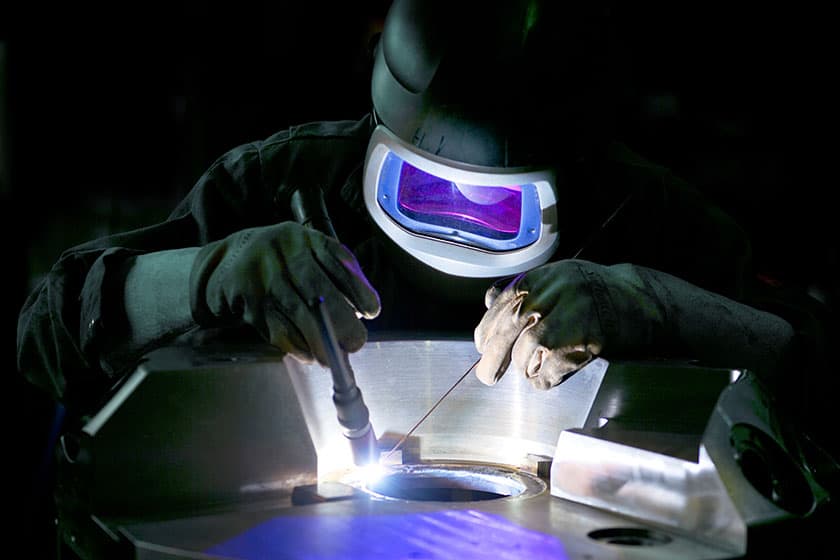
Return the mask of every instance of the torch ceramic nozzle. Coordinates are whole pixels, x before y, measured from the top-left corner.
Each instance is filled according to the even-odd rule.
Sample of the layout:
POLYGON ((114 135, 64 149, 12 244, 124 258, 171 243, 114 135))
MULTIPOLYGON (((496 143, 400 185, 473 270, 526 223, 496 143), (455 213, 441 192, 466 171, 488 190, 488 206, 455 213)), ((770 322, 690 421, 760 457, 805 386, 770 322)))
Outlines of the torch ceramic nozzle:
POLYGON ((378 462, 379 456, 378 441, 369 422, 367 428, 362 435, 352 436, 345 434, 350 442, 354 464, 358 466, 363 466, 378 462))

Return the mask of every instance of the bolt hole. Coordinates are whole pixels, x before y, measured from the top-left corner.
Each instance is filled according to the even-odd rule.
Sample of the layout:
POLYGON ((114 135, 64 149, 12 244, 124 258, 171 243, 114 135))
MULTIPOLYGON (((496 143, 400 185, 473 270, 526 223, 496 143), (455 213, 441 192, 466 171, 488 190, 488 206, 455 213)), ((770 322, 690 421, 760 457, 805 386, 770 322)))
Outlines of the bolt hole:
POLYGON ((632 528, 619 527, 596 530, 588 533, 589 538, 612 545, 641 547, 642 546, 659 546, 667 544, 673 541, 671 537, 663 533, 657 532, 642 528, 632 528))

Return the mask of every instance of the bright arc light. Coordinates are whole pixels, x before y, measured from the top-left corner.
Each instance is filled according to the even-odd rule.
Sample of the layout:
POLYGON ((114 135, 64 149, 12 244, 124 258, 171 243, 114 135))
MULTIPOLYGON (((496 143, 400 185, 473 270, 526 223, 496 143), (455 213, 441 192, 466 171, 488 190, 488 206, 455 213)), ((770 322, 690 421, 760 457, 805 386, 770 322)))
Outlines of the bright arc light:
POLYGON ((379 481, 391 471, 386 465, 384 465, 377 463, 371 463, 357 468, 354 477, 358 479, 365 487, 369 487, 379 481))

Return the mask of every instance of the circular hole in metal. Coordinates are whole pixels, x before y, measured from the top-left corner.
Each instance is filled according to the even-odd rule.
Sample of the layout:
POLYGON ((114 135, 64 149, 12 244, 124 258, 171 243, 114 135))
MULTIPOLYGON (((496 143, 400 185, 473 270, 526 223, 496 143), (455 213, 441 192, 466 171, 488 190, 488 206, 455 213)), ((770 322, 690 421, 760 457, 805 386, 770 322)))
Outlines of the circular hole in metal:
POLYGON ((587 535, 592 539, 610 544, 626 546, 656 546, 668 544, 672 541, 672 538, 666 534, 642 528, 616 527, 592 531, 587 535))
POLYGON ((746 423, 739 423, 732 426, 730 433, 730 442, 733 448, 735 461, 746 479, 760 494, 782 509, 797 515, 804 515, 811 511, 815 503, 815 496, 802 471, 789 454, 771 437, 760 429, 746 423))
POLYGON ((387 473, 375 480, 366 482, 363 489, 373 495, 381 498, 412 501, 466 502, 534 496, 546 490, 546 484, 538 478, 530 474, 503 467, 482 465, 462 465, 442 464, 440 465, 402 465, 394 467, 387 473))

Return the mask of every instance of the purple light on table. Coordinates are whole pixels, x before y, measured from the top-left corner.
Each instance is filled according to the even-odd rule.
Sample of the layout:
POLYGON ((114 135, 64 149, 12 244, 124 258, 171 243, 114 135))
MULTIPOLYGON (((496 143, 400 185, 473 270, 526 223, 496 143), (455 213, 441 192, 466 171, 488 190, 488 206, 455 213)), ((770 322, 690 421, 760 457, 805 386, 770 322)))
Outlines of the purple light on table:
POLYGON ((499 560, 568 560, 561 541, 555 537, 521 527, 501 516, 473 510, 447 510, 427 513, 346 516, 334 515, 278 516, 206 551, 206 553, 245 560, 272 559, 318 560, 349 559, 360 560, 405 559, 428 560, 484 560, 488 558, 499 560))

